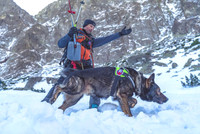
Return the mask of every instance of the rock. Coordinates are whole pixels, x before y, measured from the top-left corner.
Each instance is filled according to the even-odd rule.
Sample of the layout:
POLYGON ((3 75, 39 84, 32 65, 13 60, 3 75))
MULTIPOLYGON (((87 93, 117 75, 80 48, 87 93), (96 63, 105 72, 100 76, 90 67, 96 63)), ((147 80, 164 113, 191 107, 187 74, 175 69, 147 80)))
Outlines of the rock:
POLYGON ((172 63, 172 69, 176 68, 178 65, 177 63, 172 63))
POLYGON ((25 90, 29 90, 33 89, 33 88, 36 83, 41 81, 42 79, 42 77, 32 77, 30 78, 29 78, 27 83, 26 84, 24 88, 25 90))
POLYGON ((17 41, 18 36, 24 32, 23 30, 28 27, 35 23, 36 21, 33 17, 26 12, 13 2, 13 0, 0 0, 0 10, 1 8, 0 15, 0 30, 3 31, 0 35, 0 39, 1 41, 0 46, 4 45, 5 48, 7 48, 10 46, 7 44, 14 42, 16 39, 17 41))
POLYGON ((192 61, 195 61, 191 58, 190 57, 186 63, 185 62, 184 68, 189 67, 191 65, 192 61))

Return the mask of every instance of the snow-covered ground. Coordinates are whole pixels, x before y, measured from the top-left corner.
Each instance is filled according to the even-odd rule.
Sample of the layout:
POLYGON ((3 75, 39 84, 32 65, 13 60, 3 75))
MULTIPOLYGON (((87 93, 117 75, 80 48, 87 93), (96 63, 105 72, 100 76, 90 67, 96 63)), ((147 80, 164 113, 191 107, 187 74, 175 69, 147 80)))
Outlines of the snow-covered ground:
MULTIPOLYGON (((63 100, 62 96, 59 96, 58 100, 52 105, 45 102, 40 102, 47 93, 37 93, 30 91, 15 91, 11 90, 7 91, 0 91, 0 134, 111 134, 170 134, 200 134, 200 87, 190 88, 183 88, 180 81, 185 81, 183 76, 191 74, 185 69, 176 68, 180 71, 175 70, 167 73, 168 68, 160 67, 155 67, 157 73, 164 72, 160 75, 155 77, 155 81, 160 87, 162 91, 166 91, 165 95, 169 98, 168 102, 161 105, 151 102, 146 102, 137 97, 138 103, 135 107, 131 109, 133 117, 127 117, 121 110, 117 102, 110 98, 101 101, 101 105, 99 111, 96 109, 88 109, 89 103, 89 97, 85 96, 75 105, 67 109, 64 114, 61 110, 57 109, 61 104, 63 100), (110 103, 115 104, 115 105, 108 104, 110 103)), ((38 83, 35 88, 39 90, 42 86, 47 92, 50 88, 52 86, 45 83, 38 83)), ((177 55, 176 59, 180 58, 181 55, 177 55)), ((194 74, 200 73, 196 71, 194 74)))
MULTIPOLYGON (((177 86, 178 84, 175 79, 167 80, 163 83, 157 83, 166 91, 165 95, 170 99, 167 103, 161 105, 154 103, 141 101, 138 97, 138 104, 130 110, 134 116, 130 117, 125 116, 118 106, 113 108, 113 105, 101 105, 100 109, 103 112, 99 112, 95 109, 88 109, 89 96, 85 96, 75 105, 67 109, 64 114, 61 110, 56 108, 62 104, 62 96, 52 105, 45 102, 40 102, 46 94, 42 93, 37 93, 29 91, 0 91, 0 133, 3 134, 111 134, 109 133, 118 134, 170 134, 200 134, 200 107, 199 109, 200 101, 200 91, 199 87, 194 88, 182 89, 182 87, 177 86)), ((108 100, 102 100, 102 104, 110 102, 119 105, 115 102, 112 102, 112 98, 108 98, 108 100)), ((161 79, 158 76, 157 79, 161 79)))
MULTIPOLYGON (((186 53, 184 49, 180 49, 176 51, 176 56, 172 58, 158 59, 153 60, 167 64, 167 67, 153 66, 156 75, 155 80, 165 94, 170 100, 166 103, 161 105, 151 102, 146 102, 137 97, 138 103, 135 107, 131 109, 133 117, 127 117, 121 110, 117 102, 112 100, 112 98, 108 98, 107 100, 101 100, 101 104, 99 110, 95 109, 88 109, 89 105, 89 97, 85 96, 75 105, 67 109, 64 113, 57 108, 61 105, 63 100, 62 95, 60 95, 57 101, 52 105, 41 101, 47 93, 38 93, 30 91, 16 91, 10 90, 4 91, 0 90, 0 134, 111 134, 170 134, 200 134, 200 87, 186 88, 182 88, 181 81, 185 81, 185 76, 190 76, 190 73, 196 75, 200 74, 200 71, 190 72, 188 68, 185 68, 185 64, 190 57, 195 61, 190 65, 199 65, 199 50, 189 51, 189 49, 186 53), (175 69, 172 66, 172 61, 178 65, 175 69)), ((58 74, 59 69, 51 69, 56 68, 53 64, 51 67, 45 66, 41 75, 46 77, 58 74), (48 70, 55 70, 53 72, 48 70)), ((45 82, 35 84, 34 88, 39 89, 43 88, 48 92, 52 85, 50 85, 45 82)), ((22 87, 26 84, 21 81, 14 86, 18 87, 22 87)), ((188 45, 192 44, 193 40, 188 45)))

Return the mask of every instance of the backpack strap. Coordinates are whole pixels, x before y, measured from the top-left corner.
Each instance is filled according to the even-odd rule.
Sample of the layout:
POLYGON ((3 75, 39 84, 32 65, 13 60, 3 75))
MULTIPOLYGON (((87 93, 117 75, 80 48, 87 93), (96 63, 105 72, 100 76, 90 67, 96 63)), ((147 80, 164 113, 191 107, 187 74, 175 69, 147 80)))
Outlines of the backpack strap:
MULTIPOLYGON (((93 54, 93 41, 92 43, 93 38, 91 37, 90 37, 84 33, 82 29, 81 29, 77 31, 79 32, 78 33, 82 34, 83 35, 87 38, 88 38, 91 43, 90 48, 90 52, 92 63, 93 69, 94 67, 94 60, 92 52, 93 54)), ((82 69, 85 69, 83 67, 83 63, 81 66, 82 66, 82 69)))

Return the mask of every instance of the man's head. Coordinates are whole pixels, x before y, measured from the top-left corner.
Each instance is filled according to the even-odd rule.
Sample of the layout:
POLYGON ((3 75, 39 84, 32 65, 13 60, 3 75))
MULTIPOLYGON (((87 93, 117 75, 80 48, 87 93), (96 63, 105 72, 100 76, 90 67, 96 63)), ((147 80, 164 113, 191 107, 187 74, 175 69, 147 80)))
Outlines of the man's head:
POLYGON ((94 29, 94 28, 96 25, 97 24, 93 21, 89 19, 88 19, 84 21, 83 28, 88 34, 91 34, 94 29))

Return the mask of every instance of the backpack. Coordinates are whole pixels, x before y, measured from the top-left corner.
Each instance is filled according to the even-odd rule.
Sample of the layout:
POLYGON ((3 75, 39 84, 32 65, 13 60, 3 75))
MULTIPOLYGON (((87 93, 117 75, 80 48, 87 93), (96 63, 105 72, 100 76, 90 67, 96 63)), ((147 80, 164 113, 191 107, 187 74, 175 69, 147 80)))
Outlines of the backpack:
MULTIPOLYGON (((92 53, 93 52, 92 45, 93 38, 92 37, 88 37, 82 30, 81 28, 79 31, 78 29, 78 33, 76 39, 76 45, 73 40, 69 42, 67 47, 65 48, 63 56, 62 56, 60 64, 66 60, 67 59, 71 61, 80 62, 84 60, 85 61, 92 59, 92 63, 93 62, 93 58, 92 53)), ((94 62, 93 65, 94 67, 94 62)))

